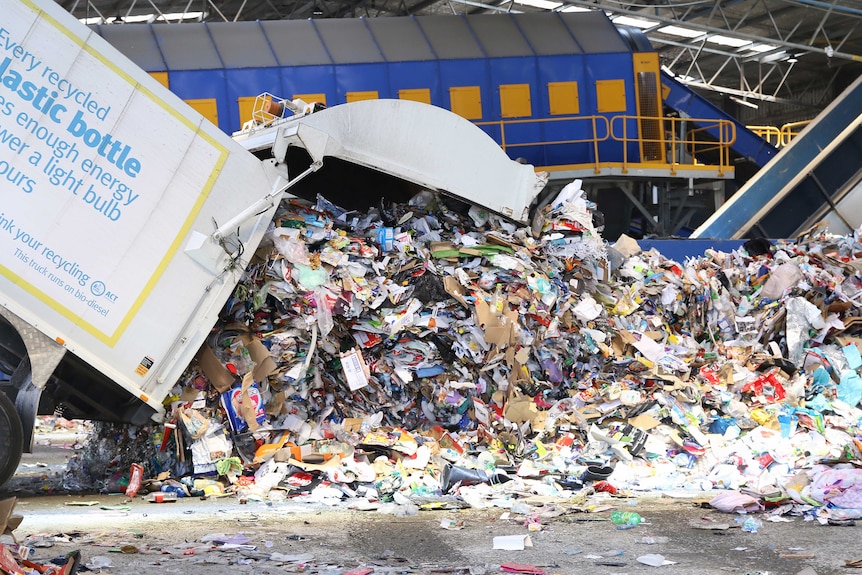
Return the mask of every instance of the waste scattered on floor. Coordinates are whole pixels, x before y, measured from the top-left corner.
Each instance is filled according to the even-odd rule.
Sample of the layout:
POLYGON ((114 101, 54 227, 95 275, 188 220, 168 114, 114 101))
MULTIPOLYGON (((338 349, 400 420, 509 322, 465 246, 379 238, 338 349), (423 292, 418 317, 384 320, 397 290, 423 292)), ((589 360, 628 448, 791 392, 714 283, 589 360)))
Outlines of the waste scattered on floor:
MULTIPOLYGON (((548 203, 530 228, 520 228, 482 209, 461 207, 425 191, 406 203, 350 212, 328 202, 285 201, 201 351, 167 401, 168 423, 151 429, 101 428, 66 474, 68 485, 144 496, 157 491, 177 496, 236 497, 241 500, 300 501, 376 506, 403 514, 415 513, 417 497, 444 497, 472 507, 516 508, 529 496, 571 501, 587 492, 606 492, 610 496, 677 491, 711 492, 716 510, 799 515, 826 524, 862 520, 862 425, 859 333, 862 329, 862 243, 857 236, 833 237, 822 231, 783 244, 754 240, 732 254, 709 250, 701 257, 674 262, 624 236, 611 246, 602 240, 592 208, 575 181, 548 203), (133 462, 142 466, 140 485, 128 479, 133 462)), ((661 556, 646 556, 645 564, 665 564, 661 556)))
POLYGON ((13 539, 11 543, 0 542, 0 572, 4 575, 76 575, 80 564, 80 552, 74 551, 66 554, 48 564, 38 563, 34 557, 34 547, 18 542, 11 534, 19 527, 23 520, 23 516, 14 512, 17 501, 15 497, 0 500, 0 537, 13 539))

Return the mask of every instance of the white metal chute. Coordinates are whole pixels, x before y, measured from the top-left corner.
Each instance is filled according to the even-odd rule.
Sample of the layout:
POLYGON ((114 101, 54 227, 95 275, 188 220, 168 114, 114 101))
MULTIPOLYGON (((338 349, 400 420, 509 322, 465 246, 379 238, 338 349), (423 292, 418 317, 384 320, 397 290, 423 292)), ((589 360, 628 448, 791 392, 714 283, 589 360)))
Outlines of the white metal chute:
POLYGON ((368 100, 339 105, 310 114, 293 118, 245 137, 237 135, 237 141, 253 151, 269 146, 274 150, 277 162, 284 160, 279 154, 288 151, 285 142, 306 148, 313 160, 318 161, 325 157, 333 157, 382 172, 430 190, 443 192, 521 222, 528 222, 530 205, 544 186, 546 179, 531 167, 511 160, 492 138, 475 125, 454 113, 431 105, 405 100, 368 100))

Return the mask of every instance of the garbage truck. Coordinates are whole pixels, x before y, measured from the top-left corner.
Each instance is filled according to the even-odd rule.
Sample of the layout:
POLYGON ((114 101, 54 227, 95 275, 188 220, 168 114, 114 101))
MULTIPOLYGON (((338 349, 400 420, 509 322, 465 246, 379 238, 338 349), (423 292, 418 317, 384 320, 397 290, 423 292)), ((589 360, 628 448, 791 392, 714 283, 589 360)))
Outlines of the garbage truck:
POLYGON ((36 416, 61 411, 65 417, 137 425, 164 419, 164 401, 204 343, 284 196, 318 193, 310 183, 347 191, 345 198, 362 196, 363 181, 386 181, 403 191, 416 188, 440 192, 526 223, 546 180, 531 167, 513 161, 477 127, 449 111, 416 102, 393 100, 364 101, 325 108, 266 95, 243 131, 228 136, 51 0, 15 0, 6 4, 0 34, 0 282, 0 486, 12 477, 23 453, 32 451, 36 416))

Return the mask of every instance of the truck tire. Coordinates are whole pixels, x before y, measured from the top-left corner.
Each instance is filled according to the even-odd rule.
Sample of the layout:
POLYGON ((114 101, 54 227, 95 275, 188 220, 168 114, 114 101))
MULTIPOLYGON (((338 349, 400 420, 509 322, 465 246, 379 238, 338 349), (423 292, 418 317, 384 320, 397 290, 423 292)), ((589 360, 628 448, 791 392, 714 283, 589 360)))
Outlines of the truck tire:
POLYGON ((23 435, 22 424, 12 401, 4 393, 0 392, 0 486, 4 485, 15 473, 21 458, 23 446, 23 435))

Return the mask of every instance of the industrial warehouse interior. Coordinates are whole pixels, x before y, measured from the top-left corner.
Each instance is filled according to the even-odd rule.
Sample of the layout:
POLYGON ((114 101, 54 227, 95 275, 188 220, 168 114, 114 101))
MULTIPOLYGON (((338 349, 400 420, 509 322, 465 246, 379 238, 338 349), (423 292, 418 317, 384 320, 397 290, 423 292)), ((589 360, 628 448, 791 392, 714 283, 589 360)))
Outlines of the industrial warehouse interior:
MULTIPOLYGON (((429 2, 113 2, 75 1, 59 3, 227 132, 238 130, 251 116, 254 97, 264 92, 291 99, 297 95, 329 105, 367 98, 414 99, 452 110, 483 127, 513 157, 550 171, 552 181, 563 182, 579 177, 606 217, 605 238, 614 239, 622 233, 659 237, 687 236, 763 166, 775 150, 761 148, 761 139, 780 150, 859 76, 859 9, 839 2, 792 1, 710 2, 429 2), (712 120, 697 133, 684 135, 689 119, 712 120), (718 147, 692 143, 692 139, 718 140, 718 147), (632 54, 650 53, 648 60, 634 64, 632 54), (612 73, 625 59, 627 74, 612 73), (639 133, 638 149, 624 154, 639 133), (664 131, 677 134, 677 141, 666 142, 664 131), (675 118, 662 129, 656 118, 675 118), (280 81, 272 82, 272 69, 280 69, 280 81), (592 151, 585 142, 599 140, 592 151), (637 172, 622 162, 639 164, 637 172), (580 121, 561 120, 576 114, 580 121), (641 130, 627 126, 640 121, 641 130)), ((793 201, 757 218, 707 233, 714 238, 746 233, 757 224, 756 236, 787 237, 823 218, 823 203, 840 203, 855 179, 855 173, 834 175, 836 158, 791 194, 793 201)), ((779 183, 761 195, 775 196, 779 183)))
POLYGON ((862 569, 857 533, 862 504, 862 3, 845 0, 528 0, 497 2, 466 0, 9 0, 0 23, 0 551, 0 575, 71 575, 84 570, 212 573, 300 571, 322 575, 643 574, 833 575, 862 569))

